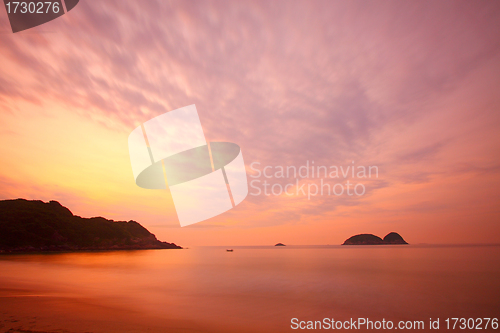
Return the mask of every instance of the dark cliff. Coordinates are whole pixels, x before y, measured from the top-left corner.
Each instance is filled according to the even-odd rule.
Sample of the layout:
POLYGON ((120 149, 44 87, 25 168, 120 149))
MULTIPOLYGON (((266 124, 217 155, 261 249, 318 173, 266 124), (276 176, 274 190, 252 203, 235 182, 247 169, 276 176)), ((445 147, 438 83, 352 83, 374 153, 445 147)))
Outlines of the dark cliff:
POLYGON ((55 251, 102 250, 127 249, 181 249, 175 244, 160 241, 145 228, 135 221, 115 221, 106 219, 102 217, 84 218, 73 215, 69 209, 54 200, 47 203, 40 201, 30 201, 22 199, 0 201, 0 252, 32 252, 55 251))

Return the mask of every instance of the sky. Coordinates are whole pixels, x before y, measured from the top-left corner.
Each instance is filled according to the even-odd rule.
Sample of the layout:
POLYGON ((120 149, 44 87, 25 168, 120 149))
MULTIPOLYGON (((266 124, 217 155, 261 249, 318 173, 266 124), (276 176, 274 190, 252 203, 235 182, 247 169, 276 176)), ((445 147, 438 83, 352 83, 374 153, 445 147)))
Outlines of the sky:
POLYGON ((0 199, 57 200, 77 215, 85 217, 100 216, 116 220, 136 220, 162 240, 185 246, 216 245, 339 244, 354 234, 372 233, 382 237, 395 230, 410 243, 500 243, 500 3, 496 1, 373 1, 182 1, 82 0, 71 12, 48 23, 13 35, 4 6, 0 8, 0 199), (148 190, 136 186, 129 158, 128 137, 132 130, 153 117, 195 103, 207 141, 228 141, 240 145, 251 186, 247 198, 232 210, 205 221, 181 229, 169 190, 148 190), (364 195, 286 195, 255 195, 266 179, 276 190, 289 184, 321 185, 321 178, 265 177, 262 170, 276 171, 278 166, 299 168, 314 165, 327 167, 376 166, 379 175, 361 179, 350 175, 323 179, 327 184, 363 183, 364 195))

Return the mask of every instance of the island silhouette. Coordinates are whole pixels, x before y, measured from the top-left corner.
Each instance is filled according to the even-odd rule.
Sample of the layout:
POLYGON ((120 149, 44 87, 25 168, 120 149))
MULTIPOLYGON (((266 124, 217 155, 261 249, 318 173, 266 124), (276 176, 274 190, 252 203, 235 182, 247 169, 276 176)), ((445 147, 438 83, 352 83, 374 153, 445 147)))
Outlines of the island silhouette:
POLYGON ((16 200, 0 200, 0 253, 23 252, 70 251, 143 249, 182 249, 177 244, 160 241, 144 227, 135 221, 113 221, 102 217, 84 218, 75 215, 67 208, 56 201, 45 202, 37 200, 14 199, 16 200))
POLYGON ((372 234, 359 234, 351 237, 344 241, 343 245, 397 245, 408 244, 398 233, 394 232, 390 232, 390 233, 386 235, 383 239, 379 237, 372 234))

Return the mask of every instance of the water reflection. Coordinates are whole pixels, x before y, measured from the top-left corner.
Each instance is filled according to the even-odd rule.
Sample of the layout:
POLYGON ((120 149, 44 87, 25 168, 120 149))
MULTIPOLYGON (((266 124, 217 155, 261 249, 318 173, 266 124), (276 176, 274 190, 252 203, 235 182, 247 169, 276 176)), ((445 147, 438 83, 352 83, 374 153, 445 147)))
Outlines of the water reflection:
POLYGON ((320 320, 325 317, 347 318, 364 316, 396 320, 454 316, 478 317, 497 316, 500 305, 500 246, 463 247, 455 246, 439 247, 425 246, 333 247, 241 248, 236 247, 234 252, 226 252, 224 248, 198 248, 186 250, 157 250, 0 256, 0 284, 9 286, 11 294, 24 295, 52 295, 93 299, 103 304, 124 306, 144 314, 190 320, 213 325, 221 324, 261 331, 289 331, 291 318, 296 317, 320 320))

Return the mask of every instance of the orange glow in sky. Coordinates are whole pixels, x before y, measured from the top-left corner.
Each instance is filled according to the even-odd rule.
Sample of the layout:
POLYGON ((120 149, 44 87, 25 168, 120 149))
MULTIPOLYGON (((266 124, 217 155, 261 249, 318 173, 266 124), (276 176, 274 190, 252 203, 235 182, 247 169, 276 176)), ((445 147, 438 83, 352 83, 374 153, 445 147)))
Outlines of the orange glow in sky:
MULTIPOLYGON (((392 231, 398 232, 410 243, 497 243, 500 239, 500 46, 500 6, 494 2, 444 2, 436 3, 296 2, 285 5, 252 1, 232 3, 175 1, 158 7, 145 1, 114 1, 99 2, 83 1, 65 16, 27 31, 11 34, 7 20, 0 21, 0 199, 20 198, 59 201, 76 215, 87 217, 100 216, 116 220, 136 220, 162 240, 186 246, 207 245, 339 244, 354 234, 371 233, 382 236, 392 231), (241 148, 251 183, 255 174, 250 165, 259 161, 261 170, 266 166, 301 166, 314 161, 316 166, 351 165, 378 166, 379 176, 365 181, 366 193, 361 196, 248 195, 247 199, 229 212, 188 227, 180 228, 169 190, 146 190, 135 185, 126 142, 131 130, 159 114, 195 103, 208 141, 236 142, 241 148)), ((271 179, 275 184, 295 183, 295 179, 271 179)))

